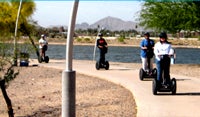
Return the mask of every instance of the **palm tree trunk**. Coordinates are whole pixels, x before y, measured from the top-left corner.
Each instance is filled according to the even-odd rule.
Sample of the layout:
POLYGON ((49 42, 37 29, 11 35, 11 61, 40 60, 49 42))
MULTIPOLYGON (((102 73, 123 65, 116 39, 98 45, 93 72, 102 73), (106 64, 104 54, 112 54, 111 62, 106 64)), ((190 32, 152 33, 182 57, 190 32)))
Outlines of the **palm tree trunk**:
POLYGON ((7 94, 5 87, 5 80, 1 80, 0 83, 0 87, 5 100, 7 105, 8 111, 8 116, 10 117, 14 117, 13 109, 12 108, 12 104, 10 99, 7 94))
POLYGON ((40 55, 39 51, 32 38, 30 34, 30 29, 29 31, 25 24, 24 22, 23 24, 22 22, 21 27, 23 27, 23 32, 28 35, 29 39, 35 50, 36 54, 38 58, 38 62, 39 61, 40 55))
POLYGON ((33 46, 35 50, 36 54, 39 59, 40 56, 39 51, 33 40, 30 35, 28 35, 29 37, 29 41, 30 39, 31 43, 33 46))

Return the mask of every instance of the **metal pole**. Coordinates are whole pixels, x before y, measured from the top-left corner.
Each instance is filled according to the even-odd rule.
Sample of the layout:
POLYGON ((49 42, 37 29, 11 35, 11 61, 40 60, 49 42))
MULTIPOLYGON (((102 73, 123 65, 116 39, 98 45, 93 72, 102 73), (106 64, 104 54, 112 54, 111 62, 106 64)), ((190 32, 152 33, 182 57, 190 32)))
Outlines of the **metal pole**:
POLYGON ((16 42, 17 30, 19 17, 20 15, 22 3, 22 0, 20 0, 19 9, 18 7, 18 12, 16 20, 16 21, 15 25, 16 23, 15 28, 14 41, 14 56, 13 65, 16 66, 17 66, 17 49, 16 45, 17 47, 16 42))
POLYGON ((93 62, 95 60, 96 52, 96 47, 98 35, 101 31, 102 27, 101 29, 99 25, 98 26, 98 31, 95 41, 94 49, 93 56, 93 62))
POLYGON ((73 38, 75 26, 77 10, 78 10, 78 6, 79 0, 74 0, 73 7, 72 12, 71 10, 71 15, 69 23, 67 39, 66 43, 66 70, 63 71, 62 76, 62 117, 75 117, 76 115, 75 103, 76 93, 75 95, 76 86, 75 71, 72 70, 73 48, 73 38))

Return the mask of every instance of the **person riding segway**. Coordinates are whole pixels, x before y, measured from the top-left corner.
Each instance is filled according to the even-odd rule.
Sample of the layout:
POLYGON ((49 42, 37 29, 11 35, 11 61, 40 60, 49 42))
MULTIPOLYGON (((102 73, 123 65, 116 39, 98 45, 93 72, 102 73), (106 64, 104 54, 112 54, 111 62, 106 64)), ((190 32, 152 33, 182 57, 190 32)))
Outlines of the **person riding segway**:
POLYGON ((170 58, 171 54, 170 50, 172 49, 171 45, 167 40, 167 34, 165 32, 161 32, 159 36, 160 37, 160 41, 155 44, 154 51, 155 56, 156 60, 157 72, 157 77, 153 82, 153 94, 156 95, 157 93, 157 91, 162 92, 170 92, 171 90, 172 94, 175 94, 176 92, 176 79, 174 78, 171 79, 170 76, 170 58))
POLYGON ((101 33, 98 34, 99 38, 98 40, 97 38, 97 45, 96 45, 99 49, 100 54, 99 57, 100 57, 98 61, 96 63, 96 69, 99 70, 101 68, 105 68, 107 71, 109 69, 109 65, 108 61, 105 61, 105 55, 107 52, 108 48, 106 40, 103 38, 103 34, 101 33))
POLYGON ((48 63, 49 62, 49 58, 50 57, 46 56, 46 52, 48 48, 48 43, 46 39, 45 40, 45 36, 46 35, 42 34, 40 39, 39 42, 40 55, 39 60, 40 63, 44 61, 44 62, 48 63))
POLYGON ((142 79, 146 77, 147 78, 156 77, 156 69, 153 69, 153 60, 154 52, 153 54, 154 45, 154 41, 148 37, 150 37, 150 35, 147 31, 144 35, 145 39, 142 40, 140 44, 141 50, 140 54, 142 62, 142 68, 140 70, 139 74, 140 80, 144 80, 142 79))

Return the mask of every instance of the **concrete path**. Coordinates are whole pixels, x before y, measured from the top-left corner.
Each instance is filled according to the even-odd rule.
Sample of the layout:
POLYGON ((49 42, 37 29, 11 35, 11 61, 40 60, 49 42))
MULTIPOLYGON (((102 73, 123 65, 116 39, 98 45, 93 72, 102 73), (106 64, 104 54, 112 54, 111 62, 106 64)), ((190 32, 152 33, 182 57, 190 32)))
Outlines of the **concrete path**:
MULTIPOLYGON (((152 94, 152 80, 148 80, 142 81, 139 80, 139 70, 136 70, 118 66, 116 65, 111 65, 109 70, 96 70, 95 67, 95 62, 91 61, 73 61, 73 70, 74 70, 79 73, 97 77, 103 79, 110 81, 114 83, 119 84, 131 91, 135 99, 137 106, 137 116, 140 117, 200 117, 200 78, 192 78, 183 76, 179 76, 171 74, 171 76, 176 78, 177 80, 177 94, 175 95, 171 95, 171 93, 163 93, 159 95, 156 95, 156 96, 152 94)), ((39 64, 41 66, 58 68, 59 69, 65 69, 65 62, 63 61, 50 61, 50 63, 46 64, 45 63, 39 64)))

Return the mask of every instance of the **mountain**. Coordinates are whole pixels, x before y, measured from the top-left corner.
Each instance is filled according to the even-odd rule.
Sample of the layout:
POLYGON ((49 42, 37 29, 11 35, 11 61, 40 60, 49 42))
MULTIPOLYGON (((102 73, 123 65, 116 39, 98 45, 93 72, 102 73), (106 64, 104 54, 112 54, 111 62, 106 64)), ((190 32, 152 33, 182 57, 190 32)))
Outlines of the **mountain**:
POLYGON ((111 16, 104 18, 91 25, 90 24, 90 28, 96 28, 98 25, 105 28, 106 29, 113 31, 127 30, 134 29, 135 29, 136 23, 129 21, 127 22, 122 20, 118 18, 110 17, 111 16))
POLYGON ((76 26, 76 29, 81 29, 85 30, 89 28, 91 26, 87 23, 85 22, 81 24, 76 24, 75 28, 76 26))
POLYGON ((76 24, 76 29, 86 29, 90 28, 93 29, 98 27, 99 24, 100 27, 104 27, 106 30, 115 31, 125 30, 125 31, 134 29, 135 30, 140 31, 141 29, 141 27, 137 26, 136 27, 137 23, 136 22, 128 21, 124 21, 118 18, 107 16, 109 17, 106 17, 98 21, 93 24, 89 25, 88 23, 76 24))

